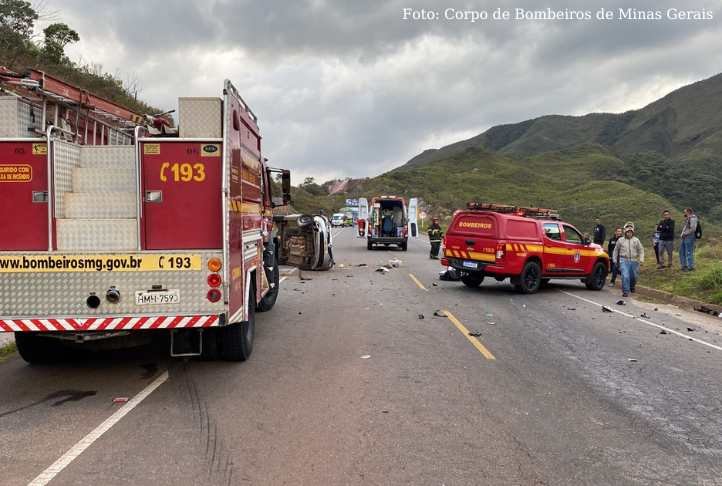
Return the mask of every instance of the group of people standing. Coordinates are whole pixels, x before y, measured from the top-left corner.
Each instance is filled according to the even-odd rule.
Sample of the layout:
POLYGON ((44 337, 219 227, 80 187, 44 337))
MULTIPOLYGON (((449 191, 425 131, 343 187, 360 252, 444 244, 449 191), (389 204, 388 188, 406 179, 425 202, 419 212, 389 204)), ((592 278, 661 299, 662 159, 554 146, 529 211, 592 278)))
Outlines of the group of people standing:
MULTIPOLYGON (((640 240, 635 234, 635 226, 633 222, 627 222, 624 226, 615 228, 615 232, 607 242, 607 251, 611 261, 611 279, 609 285, 614 288, 617 276, 621 275, 623 296, 627 297, 630 293, 634 293, 639 274, 640 265, 644 262, 644 248, 640 240)), ((674 244, 676 238, 675 223, 668 209, 662 212, 662 218, 656 226, 652 239, 658 269, 672 268, 674 244)), ((696 239, 701 238, 701 226, 698 218, 692 208, 684 208, 684 221, 680 237, 681 241, 679 249, 680 268, 682 272, 693 271, 695 267, 694 254, 696 239)), ((601 246, 605 244, 606 230, 597 217, 596 225, 593 231, 593 241, 601 246)))

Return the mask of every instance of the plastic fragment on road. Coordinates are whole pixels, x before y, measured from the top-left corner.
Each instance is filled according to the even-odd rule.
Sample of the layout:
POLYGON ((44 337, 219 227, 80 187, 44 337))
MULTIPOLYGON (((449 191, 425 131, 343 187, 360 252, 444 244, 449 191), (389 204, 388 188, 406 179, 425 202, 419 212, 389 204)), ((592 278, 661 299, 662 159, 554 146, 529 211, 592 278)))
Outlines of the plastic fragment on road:
POLYGON ((663 330, 660 330, 659 334, 664 335, 668 334, 666 330, 662 329, 663 330))
POLYGON ((436 287, 437 285, 438 287, 438 283, 434 282, 433 281, 432 286, 436 287))
POLYGON ((376 269, 376 272, 385 273, 389 272, 389 269, 383 266, 376 269))
POLYGON ((447 317, 445 313, 443 311, 437 310, 435 310, 433 315, 439 317, 447 317))
POLYGON ((128 402, 129 401, 129 397, 116 397, 111 401, 115 404, 123 404, 128 402))
POLYGON ((418 314, 418 318, 419 320, 423 320, 425 318, 424 314, 418 314))
POLYGON ((626 305, 625 301, 620 299, 615 303, 618 305, 626 305))
POLYGON ((483 334, 481 332, 477 331, 472 331, 468 332, 468 335, 474 337, 479 337, 483 334))
POLYGON ((631 362, 636 362, 639 361, 635 358, 628 358, 628 361, 631 362))
POLYGON ((368 355, 364 355, 360 356, 360 359, 368 359, 372 356, 368 355))
POLYGON ((496 323, 491 321, 489 321, 488 324, 491 325, 496 325, 496 323))
POLYGON ((695 329, 690 327, 687 327, 687 331, 690 332, 695 332, 695 329))
POLYGON ((606 312, 609 313, 614 312, 610 308, 606 306, 602 306, 602 312, 606 312))
POLYGON ((365 263, 361 263, 356 265, 358 267, 364 267, 369 266, 365 263))
POLYGON ((388 262, 391 267, 396 268, 400 267, 402 265, 402 261, 398 259, 392 259, 388 262))
POLYGON ((651 317, 646 314, 647 313, 642 313, 640 316, 642 318, 648 319, 651 317))

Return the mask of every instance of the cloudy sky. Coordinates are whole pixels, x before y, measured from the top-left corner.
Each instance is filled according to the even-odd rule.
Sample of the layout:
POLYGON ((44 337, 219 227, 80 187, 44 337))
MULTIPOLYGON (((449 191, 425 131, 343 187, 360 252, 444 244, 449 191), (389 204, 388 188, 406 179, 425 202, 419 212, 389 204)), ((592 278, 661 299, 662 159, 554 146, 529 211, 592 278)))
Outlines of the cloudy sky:
POLYGON ((44 7, 79 32, 81 41, 67 50, 72 59, 101 64, 105 70, 140 82, 142 99, 162 108, 175 109, 178 96, 220 96, 223 79, 230 78, 260 118, 265 153, 275 165, 293 169, 295 184, 307 175, 321 179, 375 175, 399 165, 426 148, 437 147, 475 135, 496 124, 514 122, 546 114, 582 114, 592 111, 621 111, 638 108, 678 87, 722 71, 722 3, 718 0, 641 0, 594 2, 552 0, 545 5, 537 1, 460 1, 204 0, 123 0, 45 0, 44 7), (662 21, 595 20, 567 21, 491 20, 474 22, 445 20, 445 9, 493 10, 522 8, 538 10, 548 8, 592 11, 625 8, 661 10, 662 21), (666 8, 707 10, 714 19, 701 21, 667 20, 666 8), (439 12, 439 20, 403 20, 404 8, 439 12))

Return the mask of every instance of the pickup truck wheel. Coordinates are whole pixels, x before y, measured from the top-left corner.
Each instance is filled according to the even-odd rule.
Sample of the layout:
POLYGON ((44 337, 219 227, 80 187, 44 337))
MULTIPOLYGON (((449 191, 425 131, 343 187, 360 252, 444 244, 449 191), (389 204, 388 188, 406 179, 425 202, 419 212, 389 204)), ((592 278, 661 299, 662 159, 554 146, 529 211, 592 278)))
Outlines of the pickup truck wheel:
POLYGON ((515 288, 520 292, 526 294, 531 294, 537 292, 541 285, 541 269, 538 263, 534 261, 529 261, 524 266, 518 281, 515 280, 515 288))
POLYGON ((607 269, 605 264, 601 262, 597 262, 594 266, 591 273, 584 282, 587 288, 591 290, 601 290, 604 286, 606 281, 607 273, 607 269))
POLYGON ((58 361, 62 358, 62 351, 60 343, 51 338, 45 338, 32 333, 22 332, 15 332, 15 342, 17 350, 21 357, 29 364, 37 364, 50 363, 58 361))
POLYGON ((468 273, 461 277, 462 282, 469 288, 476 288, 480 286, 484 279, 484 275, 477 273, 468 273))
MULTIPOLYGON (((252 301, 248 303, 248 320, 237 323, 232 323, 226 326, 219 328, 221 340, 220 343, 222 358, 229 361, 244 361, 248 359, 252 353, 255 331, 255 306, 252 301)), ((255 285, 251 284, 249 291, 249 296, 255 296, 255 285)))
POLYGON ((280 290, 280 269, 278 263, 278 255, 274 247, 273 267, 271 270, 267 269, 264 264, 264 271, 266 272, 266 276, 271 287, 266 294, 257 305, 256 310, 259 312, 265 312, 271 310, 275 304, 280 290))

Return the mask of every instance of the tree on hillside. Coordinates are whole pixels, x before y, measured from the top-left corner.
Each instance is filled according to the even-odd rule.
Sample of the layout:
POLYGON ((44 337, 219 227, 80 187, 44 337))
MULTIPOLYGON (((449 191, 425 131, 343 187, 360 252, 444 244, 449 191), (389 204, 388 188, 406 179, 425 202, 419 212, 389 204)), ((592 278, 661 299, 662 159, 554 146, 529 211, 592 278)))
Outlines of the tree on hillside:
POLYGON ((30 3, 22 0, 0 0, 0 59, 3 63, 13 65, 19 54, 26 51, 33 31, 34 23, 38 18, 38 13, 35 11, 30 3))
POLYGON ((313 177, 306 177, 300 187, 312 195, 317 196, 324 194, 324 189, 317 183, 313 177))
POLYGON ((79 36, 77 32, 64 23, 55 23, 50 25, 43 30, 45 36, 42 51, 43 57, 51 63, 60 64, 66 61, 64 50, 66 46, 70 43, 79 41, 79 36))

